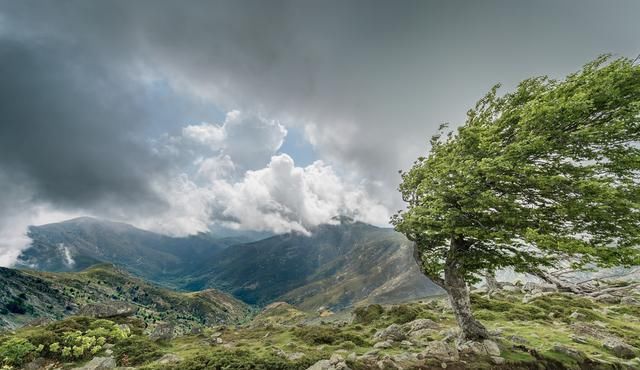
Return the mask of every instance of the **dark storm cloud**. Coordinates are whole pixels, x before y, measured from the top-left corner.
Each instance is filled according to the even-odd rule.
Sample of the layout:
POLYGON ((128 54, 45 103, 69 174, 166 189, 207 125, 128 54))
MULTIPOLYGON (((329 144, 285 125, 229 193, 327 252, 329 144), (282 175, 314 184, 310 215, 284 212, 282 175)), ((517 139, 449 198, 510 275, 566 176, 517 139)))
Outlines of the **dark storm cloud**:
POLYGON ((146 119, 140 102, 144 97, 143 93, 132 88, 120 76, 91 55, 77 48, 53 42, 33 41, 0 37, 0 71, 2 78, 0 85, 0 165, 16 173, 25 174, 35 189, 35 198, 70 207, 86 207, 105 200, 111 200, 122 203, 154 200, 153 193, 148 190, 147 176, 160 168, 135 134, 146 119))

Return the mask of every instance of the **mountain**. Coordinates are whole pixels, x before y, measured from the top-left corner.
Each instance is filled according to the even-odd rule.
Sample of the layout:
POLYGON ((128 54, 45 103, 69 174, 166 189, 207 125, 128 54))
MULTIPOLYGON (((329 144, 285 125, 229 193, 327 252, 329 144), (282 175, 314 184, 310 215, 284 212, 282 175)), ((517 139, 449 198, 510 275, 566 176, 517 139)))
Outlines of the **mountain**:
POLYGON ((381 228, 342 217, 331 224, 320 225, 308 235, 293 233, 275 236, 259 241, 237 245, 220 251, 207 267, 185 278, 183 287, 187 289, 198 289, 214 287, 230 292, 247 303, 262 305, 276 301, 286 301, 305 309, 317 309, 323 306, 333 309, 339 309, 361 302, 389 303, 424 297, 442 293, 439 289, 419 271, 413 259, 411 243, 393 229, 381 228))
POLYGON ((286 301, 305 309, 316 309, 322 306, 332 309, 340 309, 361 302, 398 302, 442 293, 439 289, 420 273, 413 259, 410 242, 392 229, 376 227, 344 217, 337 217, 329 223, 317 226, 309 234, 293 233, 277 235, 254 241, 260 234, 219 234, 225 237, 215 237, 211 234, 203 234, 182 238, 169 237, 138 229, 130 225, 84 217, 59 223, 30 227, 29 235, 33 240, 32 247, 23 252, 16 267, 50 271, 78 271, 98 263, 112 263, 140 277, 173 288, 191 291, 213 288, 228 292, 249 304, 264 305, 277 301, 286 301))
POLYGON ((148 283, 125 272, 111 265, 104 264, 94 266, 84 271, 71 273, 57 273, 30 271, 0 268, 0 316, 0 328, 12 328, 21 326, 37 318, 45 318, 57 320, 69 315, 76 314, 86 305, 100 303, 109 305, 113 301, 127 302, 137 307, 137 316, 150 324, 160 321, 168 321, 183 329, 201 325, 209 326, 217 323, 228 322, 240 322, 250 314, 248 306, 224 293, 213 289, 196 292, 177 292, 148 283))
POLYGON ((188 271, 200 268, 217 253, 230 245, 254 240, 240 234, 219 238, 203 233, 183 238, 166 236, 139 229, 127 224, 86 217, 82 217, 62 222, 30 227, 28 234, 32 241, 32 246, 21 254, 16 267, 37 269, 47 271, 79 271, 98 263, 113 263, 149 280, 167 283, 172 276, 179 276, 188 271))

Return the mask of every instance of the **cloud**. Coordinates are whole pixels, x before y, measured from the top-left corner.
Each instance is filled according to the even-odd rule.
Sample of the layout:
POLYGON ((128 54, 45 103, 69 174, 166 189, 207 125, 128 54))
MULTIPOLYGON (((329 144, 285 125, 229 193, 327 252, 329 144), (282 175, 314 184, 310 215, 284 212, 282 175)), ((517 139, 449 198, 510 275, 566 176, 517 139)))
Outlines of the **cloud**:
POLYGON ((198 182, 185 173, 157 184, 163 191, 168 206, 166 211, 155 215, 129 219, 129 221, 140 227, 173 235, 186 235, 207 231, 214 225, 235 229, 268 231, 276 233, 295 232, 308 233, 317 225, 328 222, 336 215, 347 215, 357 220, 378 225, 385 225, 389 218, 388 208, 370 195, 364 186, 349 182, 339 176, 332 167, 319 160, 306 167, 297 167, 289 154, 273 155, 266 167, 256 170, 249 170, 239 177, 229 176, 225 169, 234 166, 228 157, 215 157, 203 161, 196 176, 202 180, 203 168, 207 168, 208 181, 198 182))
POLYGON ((198 125, 188 125, 182 129, 182 138, 204 145, 210 150, 219 154, 222 158, 228 157, 239 170, 250 170, 264 167, 271 155, 280 148, 287 133, 286 128, 277 121, 267 119, 255 114, 232 110, 226 114, 225 121, 220 125, 205 123, 198 125))

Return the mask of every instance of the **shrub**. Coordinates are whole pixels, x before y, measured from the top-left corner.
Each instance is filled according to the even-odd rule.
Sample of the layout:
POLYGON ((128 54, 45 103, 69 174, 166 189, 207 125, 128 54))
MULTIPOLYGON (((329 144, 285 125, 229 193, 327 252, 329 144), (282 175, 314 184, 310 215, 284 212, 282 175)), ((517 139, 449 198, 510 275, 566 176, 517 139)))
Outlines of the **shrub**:
POLYGON ((314 345, 328 344, 330 345, 342 343, 348 341, 350 341, 357 345, 362 346, 367 345, 367 342, 361 337, 355 334, 341 331, 337 328, 328 326, 315 326, 311 325, 298 328, 294 331, 294 335, 307 343, 314 345))
POLYGON ((120 366, 133 366, 142 364, 156 359, 162 354, 158 345, 146 337, 135 335, 119 341, 118 341, 113 348, 114 357, 120 366))
POLYGON ((394 323, 398 324, 402 324, 407 323, 414 320, 418 317, 418 311, 416 308, 410 307, 406 305, 397 305, 399 306, 394 306, 388 311, 388 315, 389 315, 394 323))
POLYGON ((376 320, 381 317, 384 312, 384 310, 382 306, 378 304, 372 304, 374 305, 362 306, 357 308, 353 311, 354 317, 354 323, 358 323, 367 324, 372 322, 376 320))
POLYGON ((320 358, 307 357, 294 361, 289 361, 284 358, 271 353, 265 354, 257 354, 253 352, 242 350, 228 351, 216 350, 209 353, 200 355, 185 360, 175 365, 149 366, 150 369, 190 370, 221 369, 252 370, 291 370, 306 369, 320 358))
POLYGON ((39 348, 32 344, 26 339, 13 337, 0 344, 0 363, 9 366, 19 366, 30 361, 38 351, 39 348))

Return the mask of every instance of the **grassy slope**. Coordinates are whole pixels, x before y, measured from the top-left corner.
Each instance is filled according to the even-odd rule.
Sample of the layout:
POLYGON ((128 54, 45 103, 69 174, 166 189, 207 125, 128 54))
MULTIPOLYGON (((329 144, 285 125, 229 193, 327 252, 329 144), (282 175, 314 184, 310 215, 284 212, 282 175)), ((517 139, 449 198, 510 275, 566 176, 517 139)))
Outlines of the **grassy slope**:
MULTIPOLYGON (((405 369, 439 369, 442 363, 431 358, 421 360, 409 359, 406 354, 421 352, 428 341, 441 340, 455 329, 455 323, 444 299, 431 300, 384 307, 383 313, 363 315, 361 309, 353 322, 343 322, 330 318, 320 319, 311 314, 301 312, 286 304, 271 305, 251 322, 243 325, 207 328, 202 334, 181 336, 169 342, 151 345, 156 352, 137 365, 147 369, 199 369, 223 367, 249 369, 304 369, 319 359, 327 359, 334 353, 362 355, 373 350, 373 333, 393 323, 401 324, 419 318, 430 318, 438 324, 439 328, 410 339, 417 344, 409 348, 396 343, 392 348, 379 350, 376 357, 395 356, 405 369), (184 359, 174 366, 155 364, 154 360, 166 353, 176 354, 184 359), (291 360, 286 357, 295 353, 304 354, 300 359, 291 360), (223 344, 212 344, 211 336, 222 338, 223 344), (325 323, 316 325, 303 324, 318 321, 325 323)), ((475 312, 490 329, 497 333, 496 339, 507 362, 501 365, 493 365, 488 357, 462 357, 460 361, 447 363, 449 369, 629 369, 640 368, 640 360, 622 360, 603 348, 600 339, 582 334, 588 341, 583 344, 574 342, 569 336, 580 328, 589 327, 598 328, 593 333, 614 335, 640 349, 640 307, 604 304, 556 293, 542 297, 528 304, 521 303, 522 295, 511 293, 490 300, 474 294, 473 301, 475 312), (576 360, 553 349, 559 343, 582 352, 588 360, 576 360), (569 316, 576 311, 585 315, 579 321, 569 316)), ((138 336, 139 341, 124 344, 120 355, 128 353, 132 359, 147 340, 145 336, 138 336)), ((359 360, 349 363, 352 369, 367 369, 372 364, 359 360)), ((31 328, 19 331, 14 337, 32 338, 34 330, 45 330, 31 328)))
POLYGON ((249 308, 243 303, 226 294, 213 290, 186 293, 173 291, 148 283, 110 265, 97 265, 86 270, 76 273, 53 273, 4 269, 0 270, 0 279, 6 288, 0 295, 0 307, 19 297, 20 292, 26 297, 23 301, 28 311, 24 314, 7 314, 0 316, 6 326, 13 327, 21 325, 37 317, 46 317, 52 319, 58 319, 75 312, 84 304, 117 300, 129 302, 139 306, 138 316, 150 324, 160 321, 173 321, 183 330, 187 330, 194 326, 211 325, 222 322, 240 322, 248 316, 249 308))

